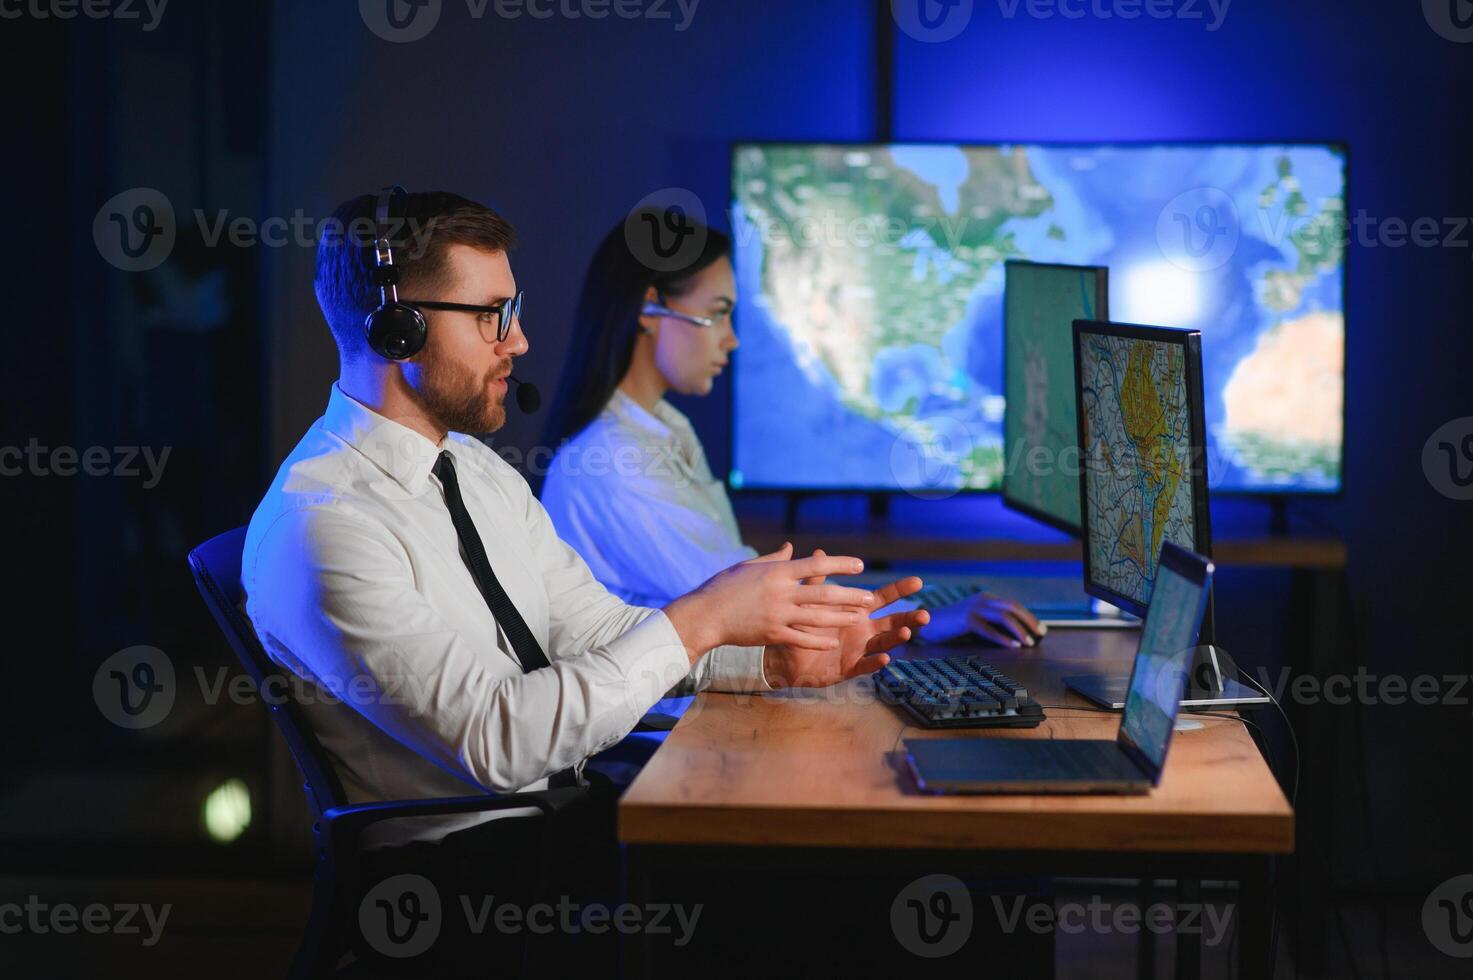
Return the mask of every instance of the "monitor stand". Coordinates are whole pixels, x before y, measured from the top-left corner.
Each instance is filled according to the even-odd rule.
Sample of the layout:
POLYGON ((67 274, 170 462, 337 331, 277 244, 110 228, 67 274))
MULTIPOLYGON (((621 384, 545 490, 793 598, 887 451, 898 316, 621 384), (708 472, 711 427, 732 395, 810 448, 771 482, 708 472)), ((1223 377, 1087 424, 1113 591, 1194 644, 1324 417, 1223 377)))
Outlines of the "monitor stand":
POLYGON ((1269 497, 1270 511, 1269 531, 1271 536, 1280 537, 1289 535, 1287 498, 1282 493, 1269 497))
MULTIPOLYGON (((1222 674, 1221 662, 1227 654, 1219 647, 1208 645, 1199 647, 1186 691, 1181 702, 1184 708, 1199 709, 1230 708, 1270 704, 1270 700, 1264 693, 1222 674)), ((1130 675, 1081 675, 1062 678, 1067 687, 1091 702, 1107 709, 1124 710, 1130 675)))
POLYGON ((1058 604, 1046 603, 1029 604, 1029 608, 1040 622, 1050 629, 1141 629, 1142 621, 1119 608, 1096 598, 1088 598, 1084 603, 1071 602, 1058 604))
MULTIPOLYGON (((864 494, 867 514, 870 525, 884 526, 888 521, 891 513, 890 504, 892 495, 888 492, 871 492, 864 494)), ((798 529, 800 505, 813 494, 809 491, 785 491, 783 527, 785 534, 794 535, 798 529)))

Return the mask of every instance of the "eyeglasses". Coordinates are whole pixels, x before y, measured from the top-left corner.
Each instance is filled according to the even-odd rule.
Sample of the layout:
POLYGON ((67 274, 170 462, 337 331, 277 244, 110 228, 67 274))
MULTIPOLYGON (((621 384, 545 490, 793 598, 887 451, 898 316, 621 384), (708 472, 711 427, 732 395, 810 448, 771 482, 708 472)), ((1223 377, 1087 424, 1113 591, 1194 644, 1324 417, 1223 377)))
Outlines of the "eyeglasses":
POLYGON ((647 302, 642 310, 641 315, 650 316, 669 317, 703 327, 712 327, 723 321, 729 321, 731 316, 729 311, 713 317, 690 314, 672 309, 660 303, 647 302))
POLYGON ((496 316, 496 343, 504 342, 509 335, 512 322, 519 322, 524 298, 524 290, 519 290, 514 297, 486 306, 436 301, 425 301, 409 299, 399 300, 402 304, 416 308, 441 311, 468 312, 478 314, 478 323, 489 325, 491 316, 496 316))

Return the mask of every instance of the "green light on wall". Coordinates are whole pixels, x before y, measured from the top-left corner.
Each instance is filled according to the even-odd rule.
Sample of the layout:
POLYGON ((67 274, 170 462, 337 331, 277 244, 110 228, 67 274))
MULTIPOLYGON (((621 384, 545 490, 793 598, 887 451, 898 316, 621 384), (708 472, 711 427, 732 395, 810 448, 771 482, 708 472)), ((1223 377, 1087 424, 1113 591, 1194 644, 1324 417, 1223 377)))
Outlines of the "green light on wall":
POLYGON ((252 812, 249 790, 244 782, 237 778, 231 778, 212 790, 205 799, 202 811, 203 821, 208 834, 216 843, 227 844, 239 838, 250 824, 252 812))

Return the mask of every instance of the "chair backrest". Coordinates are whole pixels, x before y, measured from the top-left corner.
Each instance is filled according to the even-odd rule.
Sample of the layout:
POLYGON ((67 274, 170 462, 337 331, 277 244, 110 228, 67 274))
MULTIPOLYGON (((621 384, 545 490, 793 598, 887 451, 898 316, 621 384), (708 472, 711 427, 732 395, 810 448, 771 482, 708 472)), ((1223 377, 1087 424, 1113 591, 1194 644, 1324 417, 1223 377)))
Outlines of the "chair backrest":
POLYGON ((274 695, 268 698, 267 677, 280 676, 281 670, 267 655, 241 607, 242 593, 240 576, 246 528, 242 527, 224 533, 196 547, 188 556, 193 575, 206 604, 244 668, 254 681, 305 780, 305 788, 316 815, 347 802, 342 787, 322 747, 304 721, 300 707, 286 694, 292 685, 276 683, 268 690, 274 695))

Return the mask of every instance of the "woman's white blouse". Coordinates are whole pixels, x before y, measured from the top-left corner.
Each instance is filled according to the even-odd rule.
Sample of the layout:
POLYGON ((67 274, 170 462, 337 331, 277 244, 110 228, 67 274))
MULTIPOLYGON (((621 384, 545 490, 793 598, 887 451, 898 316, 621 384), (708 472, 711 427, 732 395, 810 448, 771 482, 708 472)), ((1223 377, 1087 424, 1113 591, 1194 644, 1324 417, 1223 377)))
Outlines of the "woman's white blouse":
POLYGON ((605 409, 586 429, 562 447, 552 461, 541 498, 560 536, 584 558, 596 578, 616 595, 633 604, 660 607, 695 588, 721 570, 757 555, 743 543, 724 485, 713 476, 699 440, 686 416, 662 399, 651 413, 618 389, 605 409))

